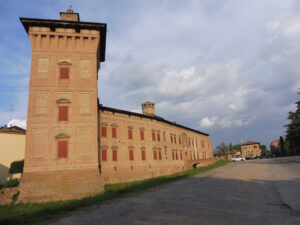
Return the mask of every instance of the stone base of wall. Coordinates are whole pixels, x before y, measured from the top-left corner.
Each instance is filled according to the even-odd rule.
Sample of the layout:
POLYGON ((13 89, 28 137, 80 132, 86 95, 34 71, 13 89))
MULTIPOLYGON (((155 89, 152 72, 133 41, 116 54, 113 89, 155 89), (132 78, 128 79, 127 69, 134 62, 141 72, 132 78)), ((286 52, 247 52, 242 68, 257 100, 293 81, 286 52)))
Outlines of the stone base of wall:
POLYGON ((21 179, 20 186, 20 195, 18 199, 21 202, 41 202, 61 200, 76 199, 94 195, 104 191, 104 188, 98 168, 94 168, 92 169, 79 169, 54 171, 36 172, 24 172, 21 179))
POLYGON ((19 192, 19 187, 15 187, 11 188, 4 188, 0 189, 0 205, 4 205, 9 204, 13 202, 13 195, 17 194, 18 190, 19 192))
POLYGON ((197 167, 204 167, 215 163, 220 160, 216 158, 211 158, 213 159, 207 159, 199 160, 199 164, 197 164, 197 167))

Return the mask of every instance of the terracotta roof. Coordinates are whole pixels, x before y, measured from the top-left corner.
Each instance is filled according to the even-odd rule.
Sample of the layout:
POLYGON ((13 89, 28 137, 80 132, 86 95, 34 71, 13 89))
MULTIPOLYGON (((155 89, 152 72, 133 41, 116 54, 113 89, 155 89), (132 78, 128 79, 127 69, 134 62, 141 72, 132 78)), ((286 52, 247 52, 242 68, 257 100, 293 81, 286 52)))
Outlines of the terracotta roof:
POLYGON ((277 140, 273 140, 272 142, 279 142, 281 140, 279 139, 275 139, 277 140))
POLYGON ((247 142, 240 144, 240 146, 247 145, 256 144, 260 144, 260 142, 251 141, 247 141, 247 142))
POLYGON ((26 130, 20 127, 16 126, 7 127, 6 125, 2 127, 0 127, 0 133, 15 133, 22 134, 26 134, 26 130))
POLYGON ((188 130, 201 134, 207 136, 209 136, 209 134, 192 129, 193 128, 186 127, 182 125, 166 120, 161 117, 155 116, 146 115, 134 112, 127 111, 113 108, 107 107, 100 104, 99 107, 100 110, 103 111, 109 111, 114 113, 118 113, 130 115, 139 117, 143 118, 147 118, 153 120, 151 119, 161 122, 174 126, 188 130))

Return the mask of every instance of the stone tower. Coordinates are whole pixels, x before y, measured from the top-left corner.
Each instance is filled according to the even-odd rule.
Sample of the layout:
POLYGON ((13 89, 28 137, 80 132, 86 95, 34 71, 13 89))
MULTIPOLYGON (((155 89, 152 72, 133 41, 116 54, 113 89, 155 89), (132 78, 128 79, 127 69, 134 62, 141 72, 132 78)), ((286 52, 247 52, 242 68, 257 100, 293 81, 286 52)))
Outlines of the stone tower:
POLYGON ((22 201, 42 201, 77 198, 101 192, 103 188, 100 172, 100 161, 98 149, 98 127, 97 76, 100 65, 105 59, 106 24, 100 23, 80 22, 79 14, 70 9, 60 13, 61 20, 21 18, 20 19, 30 39, 32 51, 27 122, 27 132, 24 170, 20 186, 21 193, 20 197, 22 201))
POLYGON ((144 115, 145 115, 155 116, 155 104, 152 102, 146 102, 142 103, 142 110, 144 115))

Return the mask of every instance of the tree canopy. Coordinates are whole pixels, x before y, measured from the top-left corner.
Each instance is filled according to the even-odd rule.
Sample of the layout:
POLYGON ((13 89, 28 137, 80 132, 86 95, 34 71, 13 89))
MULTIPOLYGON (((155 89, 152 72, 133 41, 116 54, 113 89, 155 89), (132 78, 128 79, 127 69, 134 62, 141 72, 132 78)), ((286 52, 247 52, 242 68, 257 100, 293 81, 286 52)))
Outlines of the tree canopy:
MULTIPOLYGON (((288 141, 289 148, 295 153, 298 154, 300 154, 300 101, 299 101, 295 103, 297 106, 296 111, 294 112, 289 112, 288 118, 291 122, 287 125, 285 126, 287 127, 286 134, 286 141, 288 141)), ((300 92, 297 93, 300 94, 300 92)))

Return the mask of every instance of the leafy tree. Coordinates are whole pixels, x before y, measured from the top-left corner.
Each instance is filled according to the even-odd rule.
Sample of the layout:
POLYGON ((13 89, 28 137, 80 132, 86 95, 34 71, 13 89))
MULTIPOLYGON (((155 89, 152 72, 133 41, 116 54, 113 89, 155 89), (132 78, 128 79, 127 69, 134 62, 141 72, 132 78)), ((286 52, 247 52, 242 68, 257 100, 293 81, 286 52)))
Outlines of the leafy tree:
MULTIPOLYGON (((289 143, 289 148, 291 148, 286 151, 292 152, 291 151, 297 154, 300 154, 300 101, 298 101, 297 103, 296 101, 297 107, 297 108, 295 112, 289 112, 288 119, 291 120, 290 124, 286 125, 287 128, 286 133, 286 139, 289 143)), ((300 92, 297 93, 300 94, 300 92)))
POLYGON ((267 150, 267 146, 265 145, 260 145, 261 152, 261 156, 263 157, 267 157, 270 156, 270 151, 267 150))
POLYGON ((221 144, 216 147, 216 149, 220 150, 218 151, 224 152, 222 153, 228 152, 229 148, 228 145, 226 145, 223 141, 221 144))
POLYGON ((285 145, 285 144, 284 140, 282 136, 280 136, 279 147, 281 157, 282 156, 286 156, 285 145))

